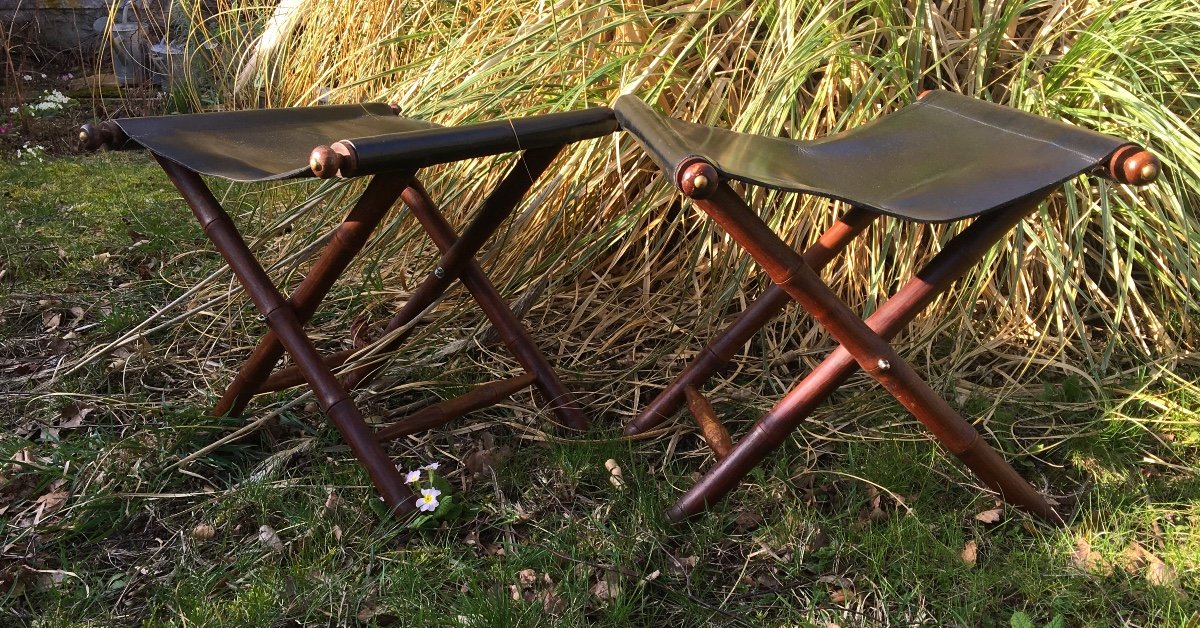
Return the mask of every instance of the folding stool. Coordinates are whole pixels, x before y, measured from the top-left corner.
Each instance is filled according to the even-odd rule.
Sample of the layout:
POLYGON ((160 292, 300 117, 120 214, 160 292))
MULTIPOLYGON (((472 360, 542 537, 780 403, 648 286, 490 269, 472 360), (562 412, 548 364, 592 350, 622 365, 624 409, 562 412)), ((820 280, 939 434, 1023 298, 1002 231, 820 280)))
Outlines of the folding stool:
POLYGON ((473 258, 565 145, 609 134, 617 129, 611 108, 597 108, 449 128, 402 117, 387 104, 372 104, 215 113, 111 120, 81 129, 80 140, 86 148, 148 149, 184 197, 209 238, 224 257, 270 327, 212 412, 215 416, 240 414, 255 394, 307 383, 393 513, 406 514, 417 507, 412 493, 379 443, 440 425, 467 412, 492 405, 523 388, 535 385, 560 423, 573 430, 587 429, 587 420, 522 325, 473 258), (358 348, 321 357, 302 327, 398 198, 404 201, 443 255, 386 327, 380 351, 393 351, 403 340, 407 327, 456 280, 461 280, 527 374, 479 386, 462 397, 430 406, 377 432, 368 427, 348 391, 376 374, 379 364, 366 364, 338 378, 330 371, 354 356, 358 348), (373 177, 297 289, 285 300, 203 180, 201 174, 250 183, 302 177, 373 177), (451 227, 414 175, 420 167, 518 151, 523 154, 487 198, 461 236, 451 227), (270 375, 285 350, 296 366, 270 375))
POLYGON ((633 435, 660 425, 687 401, 718 463, 666 513, 673 522, 693 516, 724 497, 827 397, 860 367, 875 379, 987 485, 1008 501, 1048 520, 1060 520, 1047 501, 982 439, 976 430, 930 388, 887 342, 1064 182, 1082 173, 1098 174, 1129 185, 1150 184, 1159 175, 1158 159, 1135 144, 1013 109, 942 91, 929 91, 908 107, 849 132, 811 141, 749 135, 688 123, 660 115, 635 97, 623 95, 615 105, 617 119, 677 187, 738 242, 767 273, 774 284, 745 311, 624 429, 633 435), (841 344, 734 445, 698 388, 759 329, 794 299, 841 344), (900 219, 934 224, 976 217, 975 221, 947 244, 922 270, 864 322, 819 279, 818 272, 881 214, 900 219), (801 256, 780 239, 725 180, 847 201, 851 208, 801 256))

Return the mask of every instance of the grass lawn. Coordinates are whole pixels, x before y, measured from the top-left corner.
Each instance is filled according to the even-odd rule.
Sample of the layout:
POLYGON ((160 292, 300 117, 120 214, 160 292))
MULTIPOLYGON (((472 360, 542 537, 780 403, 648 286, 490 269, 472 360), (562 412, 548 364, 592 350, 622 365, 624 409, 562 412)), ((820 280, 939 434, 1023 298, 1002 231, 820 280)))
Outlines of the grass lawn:
MULTIPOLYGON (((435 431, 389 445, 404 468, 439 462, 435 475, 447 503, 434 518, 397 523, 384 517, 365 474, 312 405, 297 402, 252 434, 178 467, 178 461, 246 422, 204 416, 229 375, 225 354, 204 353, 191 336, 207 333, 238 355, 261 329, 251 315, 211 306, 63 377, 59 369, 116 338, 168 303, 185 295, 188 288, 222 266, 172 188, 144 154, 110 154, 0 165, 0 625, 177 625, 200 626, 375 625, 865 625, 922 623, 964 625, 1196 625, 1200 620, 1200 421, 1200 366, 1192 357, 1178 373, 1144 365, 1106 378, 1099 394, 1073 380, 1023 382, 1038 394, 1012 394, 996 409, 985 394, 951 395, 969 416, 987 416, 986 430, 1022 473, 1070 512, 1068 527, 1053 529, 997 504, 880 389, 856 378, 716 511, 684 526, 670 527, 661 515, 712 461, 684 417, 651 439, 618 439, 623 414, 605 409, 586 439, 562 440, 542 431, 539 403, 528 394, 435 431), (612 459, 622 468, 623 487, 616 486, 605 463, 612 459)), ((490 356, 465 353, 436 365, 411 365, 403 377, 446 396, 483 378, 490 356)), ((734 428, 744 430, 771 402, 762 383, 733 379, 713 397, 734 428)), ((352 278, 326 320, 333 339, 354 315, 352 278)), ((373 396, 365 405, 373 417, 424 396, 410 390, 373 396)), ((299 396, 295 390, 255 402, 248 418, 259 418, 299 396)), ((565 372, 569 384, 586 391, 599 387, 583 362, 565 372)), ((954 377, 933 380, 947 391, 954 377)))

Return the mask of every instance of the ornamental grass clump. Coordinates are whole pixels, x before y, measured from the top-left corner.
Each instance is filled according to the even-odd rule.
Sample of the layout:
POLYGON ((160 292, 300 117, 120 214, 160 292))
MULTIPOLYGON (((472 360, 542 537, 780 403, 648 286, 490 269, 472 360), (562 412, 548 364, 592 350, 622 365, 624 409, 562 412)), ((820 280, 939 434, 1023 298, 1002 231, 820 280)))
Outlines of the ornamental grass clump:
MULTIPOLYGON (((1075 377, 1092 398, 1104 397, 1103 383, 1142 363, 1166 371, 1198 344, 1200 219, 1193 209, 1200 194, 1200 138, 1194 130, 1200 95, 1200 2, 1193 0, 974 2, 787 1, 557 2, 322 3, 318 11, 299 1, 273 6, 231 0, 192 31, 227 56, 205 86, 230 106, 294 106, 333 102, 388 101, 406 115, 450 125, 610 104, 620 93, 633 93, 681 119, 767 135, 814 138, 856 127, 910 102, 925 88, 949 89, 1141 142, 1160 156, 1166 172, 1156 185, 1139 191, 1089 177, 1071 182, 912 325, 900 341, 912 362, 969 382, 960 396, 1037 395, 1045 378, 1075 377)), ((730 240, 687 207, 628 138, 618 137, 568 146, 516 216, 482 253, 483 264, 505 295, 523 294, 516 304, 552 357, 591 393, 588 403, 627 414, 764 287, 766 279, 730 240)), ((427 271, 436 251, 402 210, 379 233, 328 307, 333 314, 316 323, 335 344, 361 306, 379 321, 427 271)), ((884 220, 851 247, 828 275, 844 299, 869 313, 963 225, 927 226, 884 220)), ((254 239, 283 283, 294 285, 359 183, 291 183, 267 194, 277 209, 257 215, 254 239)), ((399 354, 394 369, 440 365, 450 374, 516 366, 490 349, 485 321, 454 291, 399 354)), ((195 370, 217 388, 244 354, 246 329, 254 327, 252 309, 219 273, 194 286, 187 302, 230 311, 185 319, 178 337, 207 358, 195 370), (212 327, 233 311, 242 325, 212 327)), ((756 393, 780 391, 832 346, 795 307, 753 340, 732 377, 756 393)), ((460 225, 503 171, 499 158, 460 163, 424 172, 425 184, 460 225)), ((766 192, 750 198, 771 224, 799 246, 811 241, 845 209, 830 201, 766 192)), ((398 376, 388 394, 402 394, 414 385, 398 376)))

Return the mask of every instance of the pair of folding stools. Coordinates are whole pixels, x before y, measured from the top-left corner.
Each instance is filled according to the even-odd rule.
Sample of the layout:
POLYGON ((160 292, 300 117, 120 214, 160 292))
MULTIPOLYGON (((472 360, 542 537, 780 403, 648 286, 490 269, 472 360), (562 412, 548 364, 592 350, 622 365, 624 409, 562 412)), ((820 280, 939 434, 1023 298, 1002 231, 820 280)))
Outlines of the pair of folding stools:
POLYGON ((666 513, 673 522, 695 515, 727 494, 858 368, 879 382, 982 481, 1009 502, 1052 522, 1060 516, 996 451, 893 350, 888 341, 1064 182, 1085 172, 1135 186, 1150 183, 1160 174, 1157 159, 1136 144, 1001 106, 943 91, 930 91, 910 105, 852 131, 812 141, 749 135, 680 121, 659 114, 634 96, 621 96, 614 106, 448 128, 399 116, 389 105, 373 104, 117 119, 83 127, 79 138, 87 148, 148 149, 180 192, 270 327, 212 412, 217 416, 241 414, 254 395, 307 383, 393 513, 404 515, 416 509, 416 499, 380 443, 441 425, 533 385, 561 426, 582 432, 589 425, 580 407, 476 261, 475 256, 567 144, 628 131, 678 189, 734 238, 766 272, 774 284, 699 354, 624 430, 631 435, 655 428, 687 404, 718 463, 666 513), (377 362, 333 374, 362 348, 321 356, 302 328, 398 199, 404 201, 442 255, 388 324, 377 352, 398 348, 411 324, 454 283, 461 280, 526 374, 478 386, 461 397, 435 404, 377 431, 367 425, 349 392, 378 373, 377 362), (287 298, 276 288, 200 175, 250 182, 306 177, 372 177, 298 288, 287 298), (698 388, 757 331, 794 299, 841 344, 735 444, 698 388), (864 322, 817 275, 850 242, 884 214, 895 219, 932 223, 976 219, 864 322), (512 152, 522 153, 460 234, 449 224, 416 177, 422 167, 512 152), (851 208, 801 254, 780 239, 730 185, 731 181, 845 201, 851 208), (285 351, 296 366, 272 373, 285 351))

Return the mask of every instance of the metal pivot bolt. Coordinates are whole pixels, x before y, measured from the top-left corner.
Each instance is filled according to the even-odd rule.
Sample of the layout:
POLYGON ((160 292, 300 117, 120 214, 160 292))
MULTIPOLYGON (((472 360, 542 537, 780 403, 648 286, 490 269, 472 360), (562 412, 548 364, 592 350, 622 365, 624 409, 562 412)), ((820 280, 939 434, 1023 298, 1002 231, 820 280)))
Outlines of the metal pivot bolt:
POLYGON ((885 359, 879 359, 876 365, 878 372, 886 372, 891 369, 891 365, 889 361, 885 359))
POLYGON ((434 269, 433 274, 436 278, 441 279, 445 278, 446 272, 444 268, 439 266, 434 269))

